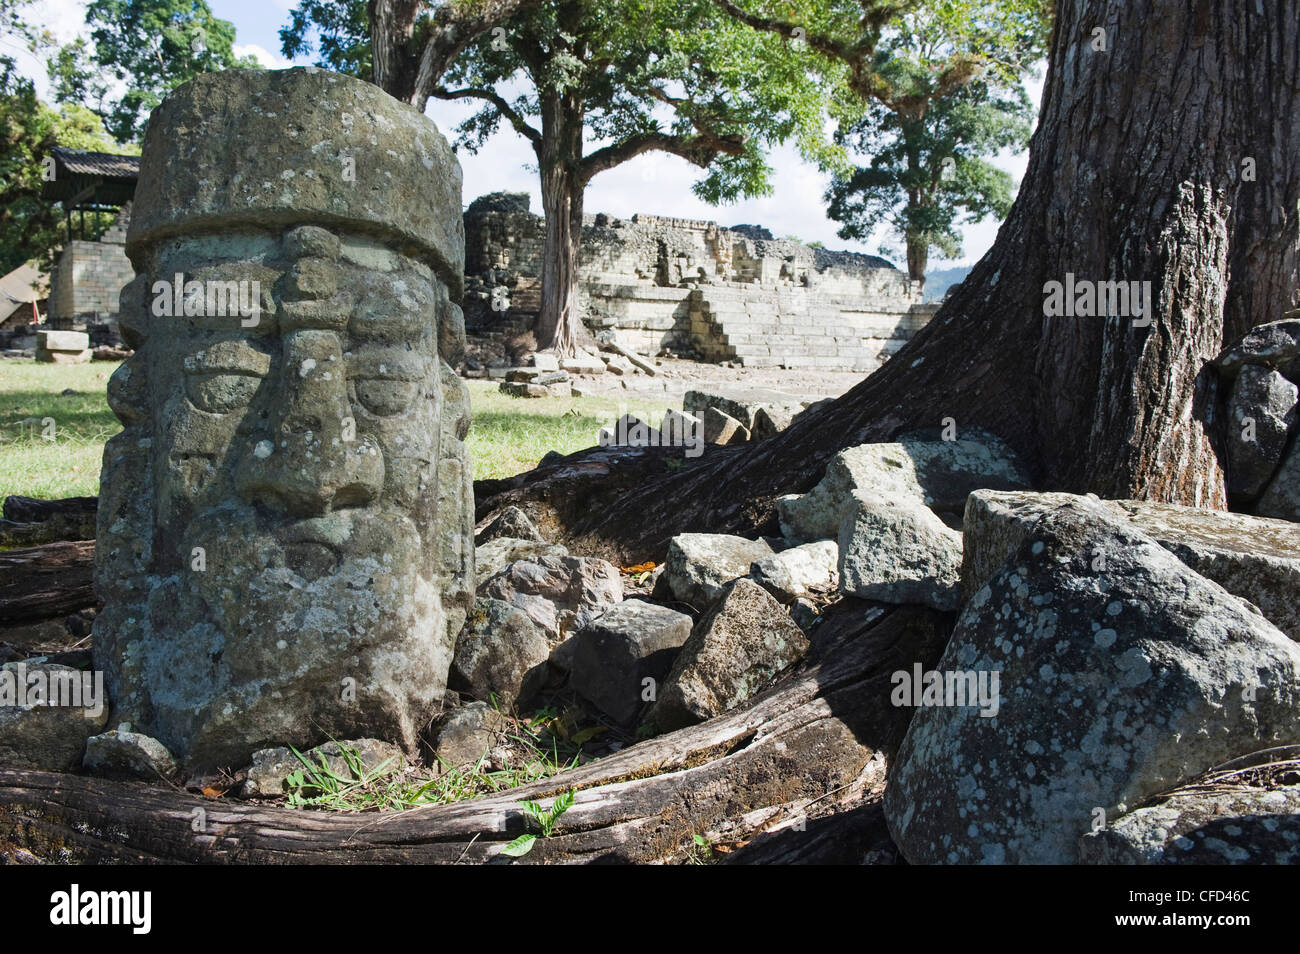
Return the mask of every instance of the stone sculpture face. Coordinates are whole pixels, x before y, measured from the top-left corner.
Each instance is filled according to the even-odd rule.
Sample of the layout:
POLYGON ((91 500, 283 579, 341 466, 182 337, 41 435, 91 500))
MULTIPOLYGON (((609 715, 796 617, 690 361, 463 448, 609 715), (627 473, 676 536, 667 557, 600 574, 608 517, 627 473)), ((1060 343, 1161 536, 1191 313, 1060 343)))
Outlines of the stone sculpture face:
POLYGON ((266 223, 231 214, 225 227, 218 215, 198 231, 137 243, 131 250, 139 274, 123 295, 123 330, 137 351, 110 382, 110 402, 127 427, 106 449, 96 578, 106 607, 96 625, 96 662, 108 670, 116 718, 157 737, 191 768, 241 764, 259 746, 371 735, 412 747, 443 694, 456 636, 472 594, 472 504, 462 441, 468 424, 463 387, 439 355, 440 342, 455 341, 459 311, 434 263, 407 243, 361 224, 329 222, 307 201, 300 221, 266 223), (200 290, 243 287, 252 314, 228 314, 200 290))
MULTIPOLYGON (((150 341, 155 401, 163 401, 154 421, 156 559, 186 566, 194 545, 216 554, 251 540, 265 541, 256 563, 283 567, 310 581, 328 578, 367 560, 385 562, 395 548, 410 561, 388 572, 410 572, 431 564, 441 400, 434 322, 446 305, 446 290, 416 261, 358 238, 341 239, 319 227, 303 226, 285 231, 279 241, 248 236, 247 243, 263 245, 275 276, 269 303, 255 327, 245 329, 228 317, 156 318, 150 341)), ((189 241, 160 254, 160 274, 183 268, 201 254, 202 241, 189 241)), ((210 266, 185 272, 219 279, 248 274, 248 261, 208 259, 210 266)), ((199 578, 201 588, 213 586, 226 562, 199 578)))

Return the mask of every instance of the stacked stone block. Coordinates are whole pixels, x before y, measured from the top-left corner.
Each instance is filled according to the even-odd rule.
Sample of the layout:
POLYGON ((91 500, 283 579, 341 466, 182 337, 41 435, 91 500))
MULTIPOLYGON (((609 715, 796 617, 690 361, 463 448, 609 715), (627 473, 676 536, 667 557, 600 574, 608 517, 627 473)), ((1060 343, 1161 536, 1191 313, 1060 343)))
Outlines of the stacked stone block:
POLYGON ((119 298, 122 288, 134 278, 134 272, 124 247, 127 214, 125 211, 98 241, 71 240, 66 244, 54 269, 50 298, 50 322, 56 327, 71 328, 73 323, 96 317, 100 319, 117 317, 119 310, 119 298))

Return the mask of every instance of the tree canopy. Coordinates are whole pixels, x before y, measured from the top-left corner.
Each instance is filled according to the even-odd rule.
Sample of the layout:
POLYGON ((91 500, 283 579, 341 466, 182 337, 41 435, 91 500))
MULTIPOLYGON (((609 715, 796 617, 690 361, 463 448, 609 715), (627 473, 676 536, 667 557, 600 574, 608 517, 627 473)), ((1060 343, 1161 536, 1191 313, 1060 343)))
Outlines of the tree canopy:
POLYGON ((56 110, 38 99, 30 81, 19 81, 10 76, 0 90, 0 274, 4 274, 27 261, 35 259, 48 268, 52 253, 66 238, 64 221, 59 207, 41 197, 47 159, 55 146, 96 151, 119 151, 95 114, 81 106, 66 104, 56 110))
POLYGON ((121 143, 141 141, 148 115, 172 89, 202 73, 234 67, 259 68, 256 58, 234 55, 235 27, 228 21, 215 17, 205 0, 92 0, 86 10, 86 22, 90 29, 90 44, 81 39, 56 50, 48 61, 57 101, 82 104, 100 115, 110 133, 121 143))
POLYGON ((960 255, 959 221, 976 222, 990 215, 1005 216, 1014 194, 1012 178, 985 159, 1003 148, 1024 148, 1032 131, 1033 109, 1022 82, 1045 51, 1052 17, 1051 4, 1040 0, 936 0, 924 4, 829 0, 798 0, 780 5, 713 0, 730 15, 758 30, 799 38, 823 57, 845 64, 855 102, 837 101, 838 141, 869 161, 848 174, 839 169, 827 196, 830 217, 842 223, 840 237, 866 240, 883 221, 905 240, 910 277, 923 280, 929 248, 936 247, 949 256, 960 255))

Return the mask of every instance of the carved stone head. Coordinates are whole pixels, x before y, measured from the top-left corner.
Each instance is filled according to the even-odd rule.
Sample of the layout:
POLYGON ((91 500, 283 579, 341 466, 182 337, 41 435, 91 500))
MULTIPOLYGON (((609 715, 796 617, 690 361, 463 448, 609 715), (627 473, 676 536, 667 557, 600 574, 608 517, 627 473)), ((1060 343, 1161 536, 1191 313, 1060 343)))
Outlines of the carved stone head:
POLYGON ((150 118, 127 248, 138 276, 123 292, 121 326, 135 352, 110 381, 110 404, 126 428, 105 448, 95 580, 105 607, 95 624, 95 663, 107 671, 116 720, 160 738, 191 770, 239 763, 260 746, 375 735, 411 747, 442 698, 456 638, 472 595, 472 495, 464 446, 469 401, 451 367, 464 343, 459 301, 463 260, 459 167, 433 123, 368 83, 316 69, 207 74, 178 89, 150 118))

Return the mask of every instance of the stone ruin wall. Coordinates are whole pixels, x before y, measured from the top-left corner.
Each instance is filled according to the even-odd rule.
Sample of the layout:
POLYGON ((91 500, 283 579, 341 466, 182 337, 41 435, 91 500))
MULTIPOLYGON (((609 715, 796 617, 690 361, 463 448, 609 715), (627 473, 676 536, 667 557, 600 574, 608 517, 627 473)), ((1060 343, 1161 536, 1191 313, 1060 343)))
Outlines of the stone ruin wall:
POLYGON ((53 329, 70 329, 75 326, 103 322, 115 328, 119 309, 120 290, 134 277, 134 271, 125 251, 125 243, 130 213, 128 205, 119 214, 113 225, 96 240, 70 240, 66 242, 52 274, 48 322, 53 329))
MULTIPOLYGON (((937 307, 923 304, 920 289, 884 259, 856 253, 831 251, 775 238, 758 226, 722 228, 713 222, 637 214, 628 221, 604 215, 586 215, 580 261, 579 306, 585 323, 592 332, 616 328, 624 345, 651 355, 667 350, 712 361, 732 360, 747 366, 820 367, 872 371, 929 321, 937 307)), ((533 326, 540 303, 540 282, 544 227, 541 218, 528 211, 527 195, 493 195, 474 202, 465 215, 467 250, 466 328, 473 334, 493 336, 519 333, 533 326)))

